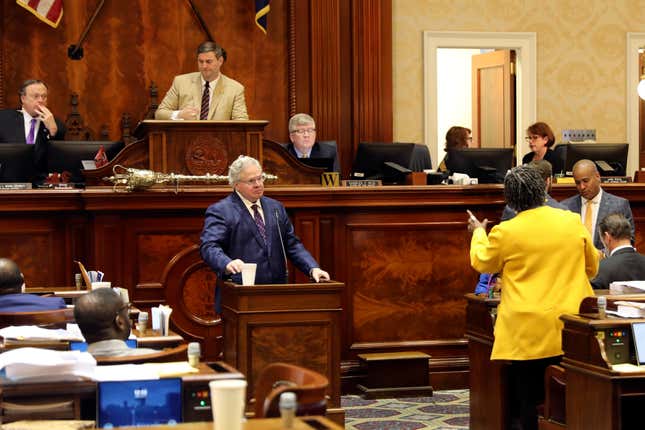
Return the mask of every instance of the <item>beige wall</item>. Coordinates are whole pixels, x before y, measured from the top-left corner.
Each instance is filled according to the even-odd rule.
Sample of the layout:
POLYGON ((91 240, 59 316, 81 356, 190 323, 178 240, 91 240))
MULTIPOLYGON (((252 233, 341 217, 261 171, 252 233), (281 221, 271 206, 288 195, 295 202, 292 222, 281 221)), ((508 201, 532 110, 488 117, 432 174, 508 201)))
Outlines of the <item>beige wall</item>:
POLYGON ((551 125, 559 141, 562 129, 574 128, 579 129, 596 128, 598 142, 625 142, 627 138, 626 121, 626 32, 645 32, 645 1, 567 0, 526 0, 522 1, 481 0, 393 0, 393 62, 394 140, 424 143, 423 116, 423 31, 533 32, 537 33, 537 120, 544 121, 551 125))

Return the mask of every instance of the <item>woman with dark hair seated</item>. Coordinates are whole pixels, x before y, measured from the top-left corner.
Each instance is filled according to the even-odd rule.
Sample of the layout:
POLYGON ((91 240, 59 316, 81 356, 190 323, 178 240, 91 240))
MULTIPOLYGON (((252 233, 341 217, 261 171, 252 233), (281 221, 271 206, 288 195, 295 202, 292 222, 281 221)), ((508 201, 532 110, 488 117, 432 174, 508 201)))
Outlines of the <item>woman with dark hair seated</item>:
MULTIPOLYGON (((453 149, 461 149, 468 148, 472 140, 471 130, 467 128, 459 126, 452 126, 446 134, 446 141, 444 150, 447 152, 453 149)), ((444 158, 437 168, 437 171, 450 173, 447 168, 446 163, 448 157, 448 153, 444 158)))
POLYGON ((551 149, 555 143, 555 137, 553 132, 549 125, 543 122, 537 122, 527 128, 527 135, 525 138, 529 145, 531 152, 525 154, 522 160, 522 164, 527 164, 532 161, 541 160, 545 160, 550 162, 553 168, 553 173, 560 173, 562 168, 562 163, 557 158, 555 152, 551 149))
POLYGON ((481 273, 501 273, 501 295, 494 332, 495 337, 490 360, 508 360, 509 406, 515 428, 537 429, 537 405, 544 401, 544 372, 549 365, 558 363, 562 355, 562 314, 576 313, 583 298, 594 295, 588 280, 597 272, 599 256, 588 231, 581 222, 578 214, 545 205, 545 182, 536 169, 529 166, 520 166, 508 171, 504 181, 504 194, 508 206, 517 212, 516 216, 493 227, 487 236, 486 231, 488 220, 481 222, 470 213, 468 229, 473 232, 470 250, 471 266, 481 273), (539 226, 550 234, 537 237, 535 227, 539 226))

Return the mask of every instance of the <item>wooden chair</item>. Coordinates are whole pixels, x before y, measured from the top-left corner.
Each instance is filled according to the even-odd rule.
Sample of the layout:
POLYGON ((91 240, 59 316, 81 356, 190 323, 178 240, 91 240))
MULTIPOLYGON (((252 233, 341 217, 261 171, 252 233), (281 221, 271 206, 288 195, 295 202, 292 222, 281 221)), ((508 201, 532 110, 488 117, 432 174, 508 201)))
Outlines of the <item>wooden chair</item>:
POLYGON ((156 362, 164 362, 187 361, 187 344, 183 344, 176 347, 162 350, 158 352, 147 354, 128 356, 100 357, 96 357, 97 365, 103 365, 130 364, 136 364, 156 362))
POLYGON ((73 309, 69 308, 61 309, 43 311, 21 312, 0 312, 0 328, 11 326, 30 325, 34 325, 46 328, 65 328, 66 323, 74 321, 73 309))
POLYGON ((567 428, 566 423, 566 372, 564 368, 558 365, 552 365, 546 368, 545 377, 545 401, 543 409, 543 414, 539 418, 538 422, 540 430, 559 430, 567 428))
POLYGON ((296 412, 297 416, 308 415, 326 415, 326 390, 329 384, 327 377, 317 372, 295 365, 283 363, 273 363, 264 368, 259 376, 254 388, 255 406, 255 418, 279 417, 279 397, 284 392, 292 392, 296 394, 298 407, 296 412))

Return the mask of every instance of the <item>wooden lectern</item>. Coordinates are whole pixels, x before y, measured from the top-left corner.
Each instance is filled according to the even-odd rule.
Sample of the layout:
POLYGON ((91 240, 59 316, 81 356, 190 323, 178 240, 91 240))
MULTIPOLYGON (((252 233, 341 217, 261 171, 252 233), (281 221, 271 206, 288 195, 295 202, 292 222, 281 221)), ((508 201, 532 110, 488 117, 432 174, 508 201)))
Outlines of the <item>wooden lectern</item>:
POLYGON ((263 368, 272 362, 285 362, 299 365, 326 375, 330 383, 328 390, 331 408, 340 408, 340 391, 341 301, 344 284, 336 282, 296 284, 274 284, 245 286, 218 280, 218 286, 222 292, 222 314, 224 329, 224 361, 246 375, 248 383, 247 396, 253 392, 254 382, 263 368))
POLYGON ((143 120, 137 127, 134 133, 139 140, 127 146, 108 164, 95 170, 83 170, 87 185, 108 185, 101 178, 111 175, 113 166, 118 165, 140 169, 147 169, 162 173, 173 173, 189 175, 203 175, 207 173, 223 175, 227 174, 228 167, 240 154, 248 155, 262 161, 263 131, 269 121, 263 120, 237 121, 169 121, 143 120))

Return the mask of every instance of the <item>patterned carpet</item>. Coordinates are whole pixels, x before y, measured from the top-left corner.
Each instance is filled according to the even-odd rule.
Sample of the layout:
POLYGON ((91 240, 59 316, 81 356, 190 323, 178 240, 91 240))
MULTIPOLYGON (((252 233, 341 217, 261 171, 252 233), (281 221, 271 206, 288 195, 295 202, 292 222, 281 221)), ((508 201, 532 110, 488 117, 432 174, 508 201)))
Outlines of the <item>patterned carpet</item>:
POLYGON ((469 417, 469 390, 464 390, 436 391, 432 397, 401 398, 395 399, 363 400, 360 396, 343 396, 341 402, 346 414, 345 423, 346 430, 417 430, 421 429, 446 430, 468 429, 469 417))

